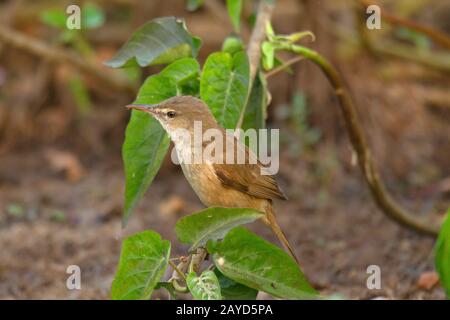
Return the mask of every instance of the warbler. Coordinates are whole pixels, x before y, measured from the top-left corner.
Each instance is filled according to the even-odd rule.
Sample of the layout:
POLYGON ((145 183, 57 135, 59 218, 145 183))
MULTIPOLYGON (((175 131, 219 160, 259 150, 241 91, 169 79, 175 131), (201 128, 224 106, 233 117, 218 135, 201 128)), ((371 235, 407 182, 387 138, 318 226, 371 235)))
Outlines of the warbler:
MULTIPOLYGON (((201 201, 206 206, 251 208, 266 214, 262 219, 273 231, 284 247, 298 263, 298 259, 282 230, 276 220, 272 204, 273 199, 287 199, 273 175, 264 174, 265 167, 258 161, 250 161, 257 157, 248 147, 234 136, 229 134, 218 123, 211 112, 209 107, 201 100, 192 96, 176 96, 157 104, 148 105, 142 104, 133 104, 126 107, 142 111, 154 117, 166 131, 173 142, 185 177, 201 201), (217 162, 211 161, 192 161, 192 155, 199 151, 194 149, 200 147, 204 152, 206 148, 217 150, 208 146, 215 141, 203 141, 199 146, 185 141, 180 132, 187 132, 193 136, 196 122, 200 122, 204 131, 211 129, 221 133, 223 145, 233 145, 232 152, 236 153, 231 156, 234 160, 238 159, 238 152, 243 151, 245 155, 245 163, 222 161, 217 162)), ((223 153, 221 159, 227 159, 227 155, 223 153)), ((213 158, 218 159, 217 155, 213 154, 213 158)))

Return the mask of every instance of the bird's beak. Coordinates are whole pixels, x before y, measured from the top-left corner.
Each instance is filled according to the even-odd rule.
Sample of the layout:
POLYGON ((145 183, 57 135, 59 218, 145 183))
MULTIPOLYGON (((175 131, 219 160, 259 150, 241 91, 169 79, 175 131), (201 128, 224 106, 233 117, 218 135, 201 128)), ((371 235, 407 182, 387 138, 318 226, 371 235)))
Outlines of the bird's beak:
POLYGON ((133 109, 149 113, 151 114, 155 114, 155 107, 159 105, 157 104, 132 104, 125 107, 128 109, 133 109))

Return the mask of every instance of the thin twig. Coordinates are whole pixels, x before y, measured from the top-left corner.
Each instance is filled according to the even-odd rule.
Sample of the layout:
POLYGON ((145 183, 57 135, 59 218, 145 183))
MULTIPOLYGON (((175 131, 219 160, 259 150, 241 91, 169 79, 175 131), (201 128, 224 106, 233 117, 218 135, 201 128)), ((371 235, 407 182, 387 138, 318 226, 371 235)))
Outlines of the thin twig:
MULTIPOLYGON (((426 35, 442 46, 450 49, 450 37, 444 33, 434 29, 430 27, 411 20, 405 18, 399 17, 385 9, 386 8, 381 7, 381 11, 382 19, 388 22, 393 25, 402 26, 426 35)), ((375 4, 379 6, 381 5, 371 0, 360 0, 362 5, 367 6, 375 4)))
POLYGON ((63 49, 51 47, 39 40, 27 36, 10 28, 0 25, 0 41, 17 48, 31 53, 47 60, 62 63, 66 63, 95 78, 101 83, 110 87, 111 89, 124 92, 131 95, 135 95, 136 89, 131 83, 123 78, 119 77, 108 70, 90 61, 83 59, 79 56, 69 51, 63 49))
POLYGON ((405 60, 408 60, 424 66, 429 67, 442 72, 450 73, 450 55, 443 52, 439 52, 416 50, 410 45, 405 45, 391 41, 384 40, 382 41, 372 41, 368 38, 368 48, 376 53, 379 53, 388 56, 405 60))
POLYGON ((183 280, 186 280, 185 274, 176 266, 174 262, 169 259, 168 262, 171 266, 183 280))
POLYGON ((387 216, 402 225, 426 235, 435 236, 439 233, 439 225, 419 218, 405 209, 401 208, 389 194, 385 187, 375 166, 364 133, 357 116, 353 102, 348 92, 344 87, 342 79, 336 69, 322 56, 315 51, 301 46, 289 46, 284 49, 294 52, 307 58, 314 62, 324 73, 332 85, 338 98, 348 134, 354 149, 358 157, 358 163, 368 185, 372 195, 378 205, 387 216))
MULTIPOLYGON (((252 32, 247 49, 247 54, 249 58, 249 65, 250 69, 249 76, 249 91, 247 95, 247 100, 248 98, 257 72, 260 67, 261 51, 262 42, 266 39, 266 27, 268 22, 269 24, 274 9, 274 5, 265 0, 260 0, 256 20, 255 25, 252 32)), ((242 125, 245 113, 246 105, 245 103, 243 110, 241 112, 239 120, 235 129, 239 129, 242 125)))
POLYGON ((279 66, 273 69, 265 74, 265 78, 267 79, 282 71, 286 69, 290 66, 296 63, 305 59, 303 56, 298 56, 291 59, 279 66))
POLYGON ((180 262, 177 267, 173 261, 169 260, 169 263, 172 267, 173 269, 172 278, 168 281, 173 283, 172 284, 176 291, 181 292, 187 292, 188 290, 187 286, 182 285, 177 281, 182 280, 186 283, 186 278, 184 273, 187 266, 188 266, 189 260, 190 259, 180 259, 181 262, 180 262))
POLYGON ((259 4, 256 21, 250 39, 248 46, 247 53, 249 58, 250 68, 250 83, 252 83, 255 77, 260 65, 261 51, 261 47, 262 43, 265 39, 266 35, 266 25, 270 20, 275 6, 271 4, 264 0, 261 0, 259 4))

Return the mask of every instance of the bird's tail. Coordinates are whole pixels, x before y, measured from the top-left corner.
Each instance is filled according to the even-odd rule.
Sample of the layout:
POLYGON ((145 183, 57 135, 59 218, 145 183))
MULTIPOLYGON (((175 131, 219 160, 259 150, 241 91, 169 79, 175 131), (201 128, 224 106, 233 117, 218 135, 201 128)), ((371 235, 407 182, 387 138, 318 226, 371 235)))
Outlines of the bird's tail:
POLYGON ((299 265, 299 260, 296 255, 285 235, 284 233, 278 224, 276 220, 275 215, 273 211, 272 205, 270 205, 270 207, 266 210, 266 214, 265 219, 263 219, 264 222, 271 227, 271 228, 283 246, 290 254, 299 265))

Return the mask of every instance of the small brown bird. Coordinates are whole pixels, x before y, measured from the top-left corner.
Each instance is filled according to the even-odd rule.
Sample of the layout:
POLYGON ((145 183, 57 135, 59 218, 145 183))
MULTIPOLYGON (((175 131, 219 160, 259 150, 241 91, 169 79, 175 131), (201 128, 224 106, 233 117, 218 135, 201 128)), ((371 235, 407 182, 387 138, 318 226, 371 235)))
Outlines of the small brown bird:
MULTIPOLYGON (((283 245, 298 263, 298 260, 286 237, 276 221, 272 206, 272 199, 287 199, 273 176, 260 173, 265 169, 260 162, 248 161, 252 156, 257 158, 247 147, 232 135, 226 132, 216 121, 207 105, 201 100, 191 96, 177 96, 153 105, 129 105, 128 108, 142 111, 148 113, 157 119, 162 126, 168 133, 174 143, 183 173, 203 204, 208 206, 253 208, 266 214, 262 221, 271 228, 283 245), (246 155, 244 164, 238 164, 237 161, 216 163, 209 161, 196 162, 183 160, 194 153, 195 144, 187 144, 176 133, 178 129, 183 129, 194 136, 195 121, 201 123, 203 132, 209 129, 216 129, 222 133, 223 145, 230 144, 235 148, 234 160, 238 150, 243 151, 246 155)), ((204 150, 212 141, 203 141, 200 147, 204 150)))

